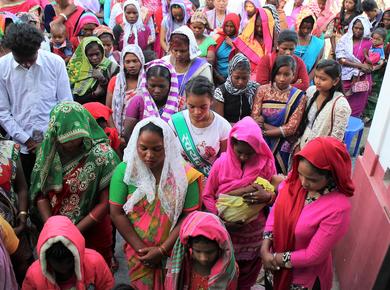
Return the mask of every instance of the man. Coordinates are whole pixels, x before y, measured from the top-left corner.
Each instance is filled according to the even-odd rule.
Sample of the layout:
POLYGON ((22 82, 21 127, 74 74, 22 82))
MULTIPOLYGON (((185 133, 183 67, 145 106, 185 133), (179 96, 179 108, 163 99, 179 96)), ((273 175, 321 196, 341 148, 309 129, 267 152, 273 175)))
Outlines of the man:
POLYGON ((366 0, 362 2, 362 8, 365 13, 369 19, 371 23, 372 27, 371 31, 374 31, 379 25, 382 19, 383 13, 378 7, 378 6, 375 0, 366 0))
POLYGON ((48 126, 50 111, 57 103, 66 100, 73 100, 64 61, 57 55, 39 49, 44 38, 41 32, 31 25, 24 23, 10 24, 6 35, 3 40, 3 44, 12 52, 0 58, 0 124, 12 139, 21 145, 21 159, 26 179, 29 185, 31 172, 35 162, 35 150, 41 141, 48 126))

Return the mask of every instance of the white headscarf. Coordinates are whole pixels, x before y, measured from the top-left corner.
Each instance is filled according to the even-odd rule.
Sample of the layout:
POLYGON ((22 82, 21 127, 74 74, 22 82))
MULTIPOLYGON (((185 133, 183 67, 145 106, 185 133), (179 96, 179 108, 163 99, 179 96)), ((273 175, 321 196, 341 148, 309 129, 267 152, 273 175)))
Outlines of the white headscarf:
POLYGON ((124 3, 123 8, 123 22, 125 26, 124 27, 124 36, 123 40, 124 46, 128 44, 128 40, 133 34, 135 38, 134 44, 138 44, 138 31, 140 30, 144 30, 145 28, 142 20, 140 4, 139 4, 138 0, 128 0, 124 3), (138 13, 138 18, 136 22, 137 23, 131 24, 126 21, 125 10, 128 5, 133 5, 136 9, 138 13))
POLYGON ((144 72, 145 59, 141 48, 136 44, 131 44, 124 47, 121 53, 120 66, 120 71, 116 78, 115 88, 113 94, 112 103, 111 107, 113 111, 112 115, 115 126, 121 136, 123 133, 123 125, 125 117, 126 110, 127 104, 130 100, 125 100, 126 96, 126 75, 124 67, 124 59, 127 53, 132 53, 137 57, 141 64, 141 68, 138 75, 138 79, 137 90, 139 89, 142 80, 142 76, 144 72))
POLYGON ((201 54, 201 50, 200 52, 196 39, 192 30, 186 25, 184 25, 174 31, 171 36, 171 38, 173 34, 178 34, 185 35, 189 40, 189 45, 190 59, 192 60, 199 56, 201 54))
POLYGON ((177 143, 175 135, 169 125, 161 119, 156 117, 149 117, 139 122, 135 127, 125 151, 123 160, 127 163, 124 179, 124 183, 137 187, 136 191, 132 194, 123 207, 126 214, 133 211, 134 206, 145 197, 150 205, 156 197, 156 190, 162 207, 172 224, 171 230, 175 226, 183 209, 188 186, 188 182, 184 165, 185 163, 180 153, 181 151, 177 143), (150 123, 152 123, 161 128, 163 132, 163 138, 165 154, 165 158, 160 180, 157 190, 156 189, 156 181, 154 176, 151 171, 140 158, 137 149, 137 144, 141 128, 150 123))

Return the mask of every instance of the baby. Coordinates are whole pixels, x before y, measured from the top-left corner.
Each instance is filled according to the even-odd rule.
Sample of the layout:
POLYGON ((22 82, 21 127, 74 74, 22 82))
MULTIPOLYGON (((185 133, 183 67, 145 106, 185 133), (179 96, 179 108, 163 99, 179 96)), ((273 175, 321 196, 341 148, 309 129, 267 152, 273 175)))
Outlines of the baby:
POLYGON ((384 45, 387 33, 385 29, 380 27, 377 27, 372 33, 372 45, 370 49, 365 51, 365 59, 366 57, 365 63, 372 65, 375 71, 377 66, 381 67, 385 60, 384 45))
POLYGON ((73 54, 73 48, 72 44, 67 37, 66 33, 67 34, 65 25, 61 24, 53 24, 55 25, 51 25, 51 32, 50 30, 51 36, 51 52, 52 52, 58 55, 62 58, 63 58, 66 63, 69 61, 73 54))

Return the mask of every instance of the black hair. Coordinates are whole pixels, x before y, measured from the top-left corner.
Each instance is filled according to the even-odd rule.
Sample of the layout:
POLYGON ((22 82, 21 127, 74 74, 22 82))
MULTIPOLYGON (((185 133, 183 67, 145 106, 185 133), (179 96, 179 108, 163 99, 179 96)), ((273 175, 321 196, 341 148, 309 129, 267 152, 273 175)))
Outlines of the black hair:
POLYGON ((135 290, 132 286, 125 284, 121 283, 123 284, 119 284, 115 286, 112 290, 135 290))
POLYGON ((177 33, 175 33, 171 35, 170 39, 170 43, 174 42, 175 41, 181 41, 185 43, 189 46, 189 38, 185 35, 177 33), (176 40, 173 39, 175 38, 176 40))
POLYGON ((193 237, 189 237, 188 242, 188 243, 191 248, 194 243, 198 243, 200 242, 216 244, 219 247, 218 243, 214 240, 212 240, 202 235, 200 235, 193 237))
POLYGON ((213 99, 214 91, 214 87, 213 83, 210 82, 209 79, 203 76, 197 76, 188 82, 185 89, 186 94, 187 98, 190 95, 202 95, 207 94, 210 99, 213 99))
POLYGON ((387 33, 386 29, 385 29, 381 27, 377 27, 372 33, 372 35, 374 34, 378 34, 384 41, 386 39, 387 33))
POLYGON ((246 61, 240 61, 242 62, 238 62, 234 68, 233 71, 240 70, 246 71, 250 72, 251 70, 250 63, 246 61))
POLYGON ((374 11, 379 8, 378 7, 378 6, 375 0, 364 0, 362 3, 362 10, 365 12, 369 12, 374 11))
POLYGON ((85 54, 86 54, 88 50, 92 48, 96 45, 104 56, 104 49, 101 45, 100 46, 98 42, 94 41, 86 45, 85 50, 85 54))
POLYGON ((328 179, 332 178, 332 172, 329 170, 319 168, 313 165, 312 163, 302 156, 298 156, 298 161, 300 161, 304 160, 310 164, 315 172, 320 175, 323 176, 324 176, 328 179))
MULTIPOLYGON (((324 59, 318 63, 315 69, 317 70, 321 70, 335 81, 339 77, 339 82, 335 86, 330 89, 328 97, 324 101, 321 106, 317 111, 315 115, 314 121, 320 113, 328 102, 332 100, 335 92, 343 92, 341 77, 341 65, 336 61, 332 59, 324 59)), ((302 120, 298 128, 297 133, 298 137, 302 136, 305 130, 308 123, 308 115, 311 108, 316 101, 319 95, 319 91, 316 91, 313 96, 310 100, 307 106, 303 115, 302 120)))
POLYGON ((301 26, 303 22, 304 23, 308 23, 312 24, 313 28, 314 26, 315 20, 313 16, 311 15, 306 17, 301 21, 301 26))
POLYGON ((152 77, 160 77, 166 79, 168 79, 170 83, 171 76, 170 71, 165 67, 160 65, 156 65, 148 69, 146 73, 146 79, 148 79, 152 77))
POLYGON ((147 63, 156 59, 157 59, 157 57, 156 53, 152 50, 148 49, 149 50, 144 50, 143 53, 145 59, 145 63, 147 63))
POLYGON ((110 37, 112 42, 114 43, 115 40, 113 35, 110 33, 104 32, 106 33, 102 33, 98 38, 100 39, 104 37, 110 37))
POLYGON ((46 259, 56 260, 60 260, 61 261, 74 259, 74 257, 71 251, 60 241, 58 241, 50 246, 46 251, 45 253, 46 259))
POLYGON ((295 74, 296 68, 296 63, 293 57, 291 56, 286 55, 282 55, 277 57, 273 66, 271 74, 271 82, 274 83, 275 79, 276 76, 281 67, 288 66, 295 74))
POLYGON ((43 34, 35 27, 26 23, 16 23, 10 24, 6 34, 4 37, 2 44, 7 48, 17 55, 23 57, 31 57, 36 54, 41 45, 41 44, 44 39, 43 34))
POLYGON ((200 6, 200 1, 198 0, 190 0, 190 1, 196 8, 197 10, 200 6))
POLYGON ((156 133, 162 138, 164 137, 162 128, 158 127, 158 126, 151 122, 150 122, 144 126, 140 129, 139 135, 140 135, 145 131, 153 132, 156 133))
POLYGON ((281 31, 279 35, 278 34, 277 44, 279 45, 285 42, 294 42, 296 46, 298 43, 298 37, 297 32, 294 31, 289 29, 284 29, 286 30, 281 31))
POLYGON ((345 19, 345 11, 344 4, 346 0, 343 0, 342 6, 340 12, 341 27, 348 26, 350 23, 355 17, 360 15, 363 11, 361 5, 361 0, 353 0, 355 4, 354 11, 351 16, 347 19, 345 19))

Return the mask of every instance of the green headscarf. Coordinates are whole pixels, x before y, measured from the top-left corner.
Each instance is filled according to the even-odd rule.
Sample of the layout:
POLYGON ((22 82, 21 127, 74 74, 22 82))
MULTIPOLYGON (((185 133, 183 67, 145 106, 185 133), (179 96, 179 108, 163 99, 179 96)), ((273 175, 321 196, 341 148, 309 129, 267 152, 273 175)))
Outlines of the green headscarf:
POLYGON ((93 205, 95 194, 107 187, 116 166, 119 162, 119 158, 109 145, 109 139, 103 130, 97 123, 90 113, 81 105, 75 102, 62 102, 54 107, 51 112, 49 126, 37 155, 36 161, 31 178, 30 197, 31 205, 34 206, 37 195, 41 193, 45 196, 49 191, 61 192, 63 185, 63 176, 83 160, 83 168, 78 179, 86 185, 80 198, 80 213, 76 216, 69 216, 75 223, 88 213, 93 205), (65 143, 79 138, 83 138, 83 150, 81 154, 68 164, 62 164, 58 152, 58 143, 65 143), (94 174, 89 177, 88 174, 94 174))
POLYGON ((93 67, 89 61, 86 55, 85 51, 88 44, 95 42, 100 46, 103 52, 103 58, 101 62, 97 67, 103 71, 103 72, 107 71, 111 64, 111 61, 105 57, 104 52, 104 47, 100 39, 94 36, 84 38, 76 50, 69 62, 67 67, 70 83, 73 90, 72 93, 75 95, 82 96, 86 94, 88 90, 94 87, 97 81, 92 75, 93 67))

